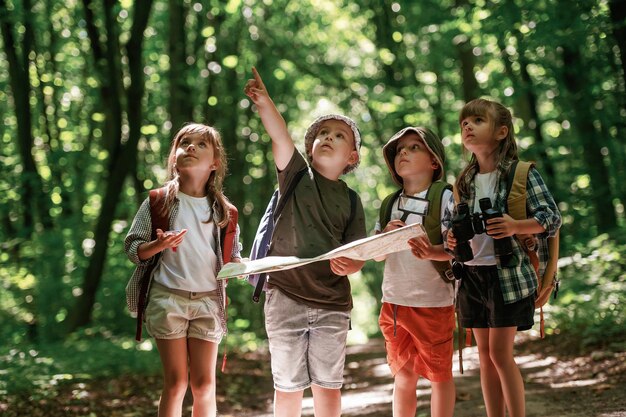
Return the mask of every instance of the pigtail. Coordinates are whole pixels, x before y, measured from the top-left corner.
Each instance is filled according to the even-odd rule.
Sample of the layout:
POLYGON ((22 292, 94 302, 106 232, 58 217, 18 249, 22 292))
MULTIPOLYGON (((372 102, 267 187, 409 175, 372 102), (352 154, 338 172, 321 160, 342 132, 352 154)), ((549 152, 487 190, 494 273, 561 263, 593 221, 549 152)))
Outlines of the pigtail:
POLYGON ((469 163, 467 165, 458 176, 455 183, 455 187, 458 191, 461 201, 468 198, 470 193, 470 184, 474 176, 478 169, 478 164, 476 158, 472 153, 469 163))
POLYGON ((212 144, 214 148, 214 153, 217 164, 216 168, 211 174, 207 182, 207 195, 215 204, 218 221, 217 225, 221 228, 226 227, 230 220, 229 202, 223 191, 223 182, 227 173, 227 156, 219 132, 211 127, 210 135, 212 144))
POLYGON ((210 200, 216 203, 212 206, 214 206, 216 211, 216 218, 220 220, 218 220, 217 226, 221 228, 225 227, 230 221, 229 201, 220 188, 215 187, 215 183, 211 183, 209 179, 208 187, 208 191, 207 195, 210 200))

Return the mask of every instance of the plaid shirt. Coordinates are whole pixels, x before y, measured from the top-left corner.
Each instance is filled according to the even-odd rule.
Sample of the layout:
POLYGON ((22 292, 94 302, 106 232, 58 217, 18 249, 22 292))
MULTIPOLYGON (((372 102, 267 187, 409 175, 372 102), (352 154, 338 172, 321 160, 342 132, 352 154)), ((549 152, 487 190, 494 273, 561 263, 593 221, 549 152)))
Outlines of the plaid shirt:
MULTIPOLYGON (((151 241, 152 225, 149 198, 146 198, 140 207, 136 215, 125 239, 124 245, 125 251, 130 260, 137 266, 126 288, 126 297, 129 310, 133 313, 137 313, 138 307, 140 280, 144 274, 148 266, 155 262, 161 262, 160 253, 146 260, 140 260, 138 254, 138 249, 140 245, 151 241)), ((218 279, 218 293, 221 317, 221 324, 225 333, 227 331, 225 306, 226 304, 225 281, 218 279)), ((217 251, 216 255, 217 259, 216 274, 220 271, 223 266, 219 228, 214 228, 214 235, 217 251)), ((232 250, 232 259, 240 258, 239 229, 238 224, 235 236, 235 243, 232 250)), ((171 230, 178 213, 179 205, 179 200, 175 198, 169 221, 171 230)), ((216 209, 213 209, 214 216, 213 221, 217 224, 218 219, 215 218, 216 209)), ((152 282, 152 275, 150 278, 150 286, 152 282)))
MULTIPOLYGON (((540 242, 539 247, 539 263, 544 265, 548 257, 547 245, 540 243, 546 239, 555 235, 561 225, 561 215, 555 202, 539 172, 533 167, 529 172, 527 183, 527 196, 526 201, 528 217, 535 219, 546 231, 537 235, 540 242)), ((509 304, 530 296, 537 290, 538 283, 536 274, 528 256, 523 249, 518 239, 512 239, 513 252, 516 262, 514 267, 502 267, 497 259, 498 274, 504 302, 509 304)), ((502 175, 506 170, 498 172, 498 188, 493 209, 505 212, 507 192, 507 186, 506 175, 502 175)), ((444 214, 443 226, 446 231, 451 227, 451 219, 456 214, 455 202, 452 197, 447 205, 444 214)), ((474 177, 477 171, 471 171, 467 174, 472 179, 470 185, 470 196, 465 200, 470 207, 474 207, 475 197, 475 188, 474 177)))

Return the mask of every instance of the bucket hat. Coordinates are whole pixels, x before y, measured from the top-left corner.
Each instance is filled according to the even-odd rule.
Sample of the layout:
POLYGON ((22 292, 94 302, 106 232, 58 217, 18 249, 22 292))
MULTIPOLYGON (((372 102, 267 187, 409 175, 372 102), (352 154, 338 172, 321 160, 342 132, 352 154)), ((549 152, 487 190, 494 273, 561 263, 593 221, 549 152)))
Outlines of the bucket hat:
POLYGON ((354 135, 355 147, 357 151, 358 159, 355 163, 347 166, 343 172, 344 175, 356 169, 360 162, 361 135, 355 122, 351 119, 345 116, 336 114, 330 114, 319 117, 311 123, 311 124, 307 129, 305 135, 305 151, 310 163, 311 162, 312 146, 321 125, 324 121, 331 120, 338 120, 347 124, 351 129, 354 135))
POLYGON ((424 127, 406 127, 392 136, 383 148, 383 153, 385 160, 394 180, 398 185, 403 186, 403 180, 396 172, 394 164, 396 154, 397 142, 409 132, 414 132, 420 137, 427 148, 437 161, 439 166, 433 173, 433 181, 442 179, 444 174, 445 152, 444 147, 439 137, 429 129, 424 127))

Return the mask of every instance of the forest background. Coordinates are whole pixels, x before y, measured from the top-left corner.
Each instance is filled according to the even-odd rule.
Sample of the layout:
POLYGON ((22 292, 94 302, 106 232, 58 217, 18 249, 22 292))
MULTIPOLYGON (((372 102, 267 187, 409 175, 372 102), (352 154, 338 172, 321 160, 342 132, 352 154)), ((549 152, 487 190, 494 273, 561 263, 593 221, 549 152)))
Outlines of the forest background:
MULTIPOLYGON (((277 182, 268 137, 253 106, 241 90, 256 65, 301 150, 305 128, 317 115, 339 111, 358 121, 363 137, 362 164, 344 180, 361 195, 371 231, 382 199, 394 189, 380 150, 391 135, 406 125, 424 125, 438 132, 447 147, 446 179, 451 183, 466 161, 461 151, 458 113, 465 101, 489 96, 512 109, 521 159, 534 160, 563 212, 561 248, 561 296, 548 307, 548 334, 558 334, 569 349, 583 350, 599 346, 625 350, 626 246, 625 241, 626 155, 626 0, 426 0, 418 1, 159 0, 0 0, 0 359, 0 396, 27 392, 30 398, 46 397, 65 379, 159 372, 158 356, 151 340, 134 343, 134 320, 126 310, 124 290, 133 268, 123 251, 123 240, 140 202, 165 179, 165 159, 173 133, 188 120, 214 125, 221 132, 230 160, 225 192, 240 210, 243 252, 247 256, 259 219, 277 182)), ((262 306, 250 301, 252 288, 243 281, 229 281, 229 335, 222 344, 237 353, 261 350, 265 348, 262 306)), ((378 335, 377 320, 383 266, 372 261, 351 278, 355 300, 353 344, 378 335)))

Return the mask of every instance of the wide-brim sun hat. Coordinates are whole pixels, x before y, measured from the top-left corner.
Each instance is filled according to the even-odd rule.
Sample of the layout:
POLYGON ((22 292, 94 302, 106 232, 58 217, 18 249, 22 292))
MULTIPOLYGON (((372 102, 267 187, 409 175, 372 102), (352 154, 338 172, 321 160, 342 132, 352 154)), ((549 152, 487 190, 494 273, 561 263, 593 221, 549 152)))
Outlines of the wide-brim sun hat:
POLYGON ((397 142, 408 133, 413 132, 419 136, 431 154, 437 160, 439 167, 434 171, 432 180, 434 181, 442 179, 444 175, 445 151, 442 141, 436 134, 429 129, 424 127, 406 127, 401 130, 392 136, 389 140, 383 147, 383 155, 389 170, 392 174, 393 179, 398 185, 403 186, 403 179, 397 173, 395 169, 395 161, 397 142))
POLYGON ((347 166, 343 172, 343 174, 347 174, 357 168, 360 162, 361 136, 355 121, 345 116, 336 114, 330 114, 328 115, 321 116, 314 120, 307 129, 305 135, 305 152, 310 163, 311 161, 312 147, 316 136, 322 123, 328 120, 337 120, 346 123, 351 129, 353 133, 358 159, 355 163, 347 166))

